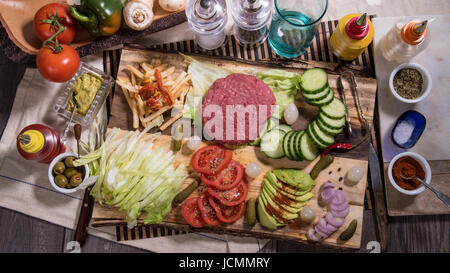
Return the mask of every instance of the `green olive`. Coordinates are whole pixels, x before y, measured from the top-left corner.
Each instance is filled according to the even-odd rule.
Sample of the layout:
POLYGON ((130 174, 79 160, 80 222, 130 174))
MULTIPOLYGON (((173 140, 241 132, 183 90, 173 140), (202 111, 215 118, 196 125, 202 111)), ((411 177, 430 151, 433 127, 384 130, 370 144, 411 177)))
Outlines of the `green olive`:
POLYGON ((68 183, 68 178, 61 174, 57 174, 59 175, 56 175, 54 181, 55 179, 55 184, 59 187, 64 188, 68 183))
POLYGON ((81 184, 82 180, 82 177, 80 173, 79 173, 75 174, 75 175, 71 177, 70 181, 70 185, 74 187, 76 187, 81 184))
POLYGON ((74 168, 68 168, 64 171, 64 175, 69 179, 76 174, 80 173, 74 168))
POLYGON ((63 162, 59 162, 55 164, 53 170, 55 174, 60 174, 64 173, 64 172, 66 168, 63 162))
POLYGON ((70 157, 65 158, 65 165, 68 167, 74 167, 73 162, 75 159, 76 161, 76 158, 72 156, 68 156, 70 157))

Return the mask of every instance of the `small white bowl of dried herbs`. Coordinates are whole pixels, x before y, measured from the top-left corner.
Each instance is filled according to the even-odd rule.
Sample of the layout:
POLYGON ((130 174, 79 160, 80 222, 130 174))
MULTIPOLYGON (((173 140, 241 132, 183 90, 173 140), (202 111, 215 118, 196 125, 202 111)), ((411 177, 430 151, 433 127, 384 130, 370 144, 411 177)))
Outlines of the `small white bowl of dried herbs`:
POLYGON ((428 71, 421 65, 414 63, 405 63, 398 66, 391 72, 389 80, 389 87, 392 94, 399 100, 405 103, 416 103, 426 98, 429 94, 431 90, 432 86, 432 80, 430 75, 428 71))

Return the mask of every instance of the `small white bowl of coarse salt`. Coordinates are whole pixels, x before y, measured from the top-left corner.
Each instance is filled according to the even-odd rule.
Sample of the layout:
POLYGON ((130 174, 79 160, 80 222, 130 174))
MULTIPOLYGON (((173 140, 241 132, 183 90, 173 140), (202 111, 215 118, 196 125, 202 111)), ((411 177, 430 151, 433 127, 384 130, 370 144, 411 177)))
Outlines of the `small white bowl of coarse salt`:
POLYGON ((393 128, 391 136, 394 143, 399 147, 404 149, 408 149, 414 146, 417 142, 421 136, 425 128, 426 124, 426 120, 424 116, 420 113, 416 111, 412 110, 408 110, 399 117, 393 128))

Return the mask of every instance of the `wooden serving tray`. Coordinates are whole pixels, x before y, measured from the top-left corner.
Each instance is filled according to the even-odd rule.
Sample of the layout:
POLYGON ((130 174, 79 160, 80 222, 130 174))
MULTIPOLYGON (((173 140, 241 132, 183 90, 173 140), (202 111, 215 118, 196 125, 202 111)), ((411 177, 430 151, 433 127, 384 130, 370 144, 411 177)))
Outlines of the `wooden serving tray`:
MULTIPOLYGON (((33 19, 36 12, 43 6, 49 3, 59 2, 65 4, 67 1, 43 0, 2 0, 0 3, 0 19, 7 32, 10 39, 24 52, 31 55, 36 55, 41 46, 41 41, 35 37, 33 27, 33 19)), ((168 12, 162 9, 158 4, 158 0, 154 0, 154 5, 153 9, 154 15, 154 20, 148 29, 141 31, 136 31, 123 26, 115 35, 95 39, 89 35, 85 29, 79 25, 77 35, 75 39, 71 45, 78 50, 81 56, 92 54, 98 50, 112 47, 132 40, 144 35, 147 35, 165 29, 184 22, 186 19, 184 10, 173 12, 168 12)))
MULTIPOLYGON (((349 168, 356 165, 363 167, 367 174, 368 164, 368 143, 366 142, 350 152, 337 154, 334 163, 322 172, 316 180, 317 185, 313 190, 315 197, 307 203, 318 213, 327 212, 317 204, 317 192, 321 184, 329 180, 333 181, 345 192, 350 205, 350 213, 341 229, 321 243, 331 246, 349 248, 360 248, 361 230, 363 221, 364 199, 367 182, 367 178, 365 178, 355 186, 347 186, 342 179, 349 168), (353 219, 357 219, 358 225, 355 235, 346 244, 338 244, 337 238, 353 219)), ((162 224, 172 228, 176 227, 182 230, 188 229, 193 230, 265 238, 306 242, 305 232, 311 227, 300 227, 294 224, 275 230, 269 230, 257 224, 253 227, 247 226, 242 219, 231 225, 223 225, 216 227, 206 227, 199 229, 190 228, 184 220, 180 212, 180 206, 176 206, 162 224)), ((257 162, 263 167, 263 173, 253 180, 248 180, 249 194, 248 198, 256 198, 259 194, 265 172, 277 168, 293 168, 302 169, 309 172, 317 160, 298 162, 285 159, 269 159, 260 151, 258 147, 248 146, 244 148, 234 150, 234 159, 238 161, 245 166, 251 162, 257 162)), ((178 54, 123 48, 118 76, 127 77, 127 72, 124 68, 127 64, 136 65, 143 61, 148 61, 156 57, 161 58, 162 62, 174 66, 178 69, 186 70, 187 64, 182 56, 178 54)), ((121 91, 117 90, 113 99, 109 127, 116 127, 126 130, 132 130, 131 112, 121 91)), ((372 123, 376 89, 376 79, 358 77, 357 81, 361 97, 361 103, 365 111, 366 116, 372 123)), ((118 212, 115 208, 106 207, 96 204, 93 211, 93 226, 115 225, 124 223, 123 214, 118 212)), ((269 69, 269 67, 255 64, 248 64, 229 60, 201 57, 195 56, 198 60, 222 66, 237 72, 253 74, 262 69, 269 69)), ((341 133, 337 138, 336 142, 354 142, 361 138, 362 132, 362 125, 359 121, 354 98, 347 83, 344 83, 354 133, 352 138, 348 141, 341 133)), ((293 125, 294 129, 304 129, 307 123, 315 119, 318 111, 315 107, 309 106, 300 95, 296 102, 299 108, 301 118, 293 125)), ((171 148, 170 127, 155 142, 156 146, 171 148)), ((182 151, 178 152, 177 162, 184 162, 189 171, 192 153, 188 153, 183 145, 182 151)), ((336 89, 336 75, 329 74, 329 83, 332 88, 336 89)), ((301 72, 301 70, 286 67, 286 70, 301 72)), ((191 182, 187 180, 183 187, 191 182)))

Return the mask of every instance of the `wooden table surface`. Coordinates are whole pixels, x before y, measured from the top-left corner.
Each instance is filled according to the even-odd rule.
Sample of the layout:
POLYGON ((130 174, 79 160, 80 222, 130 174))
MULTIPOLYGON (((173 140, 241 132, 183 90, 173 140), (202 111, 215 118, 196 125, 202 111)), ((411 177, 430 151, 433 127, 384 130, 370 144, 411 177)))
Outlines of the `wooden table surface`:
MULTIPOLYGON (((0 252, 49 252, 54 253, 71 252, 65 248, 67 243, 73 239, 73 230, 69 229, 4 208, 0 208, 0 252)), ((438 216, 421 216, 389 218, 389 232, 390 238, 387 248, 387 252, 437 252, 446 253, 450 252, 450 215, 440 215, 438 216)), ((11 62, 0 52, 0 102, 0 138, 3 133, 9 117, 18 84, 22 78, 25 68, 11 62)), ((108 252, 112 253, 141 252, 145 251, 88 235, 87 240, 81 252, 108 252)), ((281 241, 272 241, 260 252, 343 252, 343 250, 334 249, 281 241)), ((376 230, 373 210, 365 210, 364 215, 362 240, 360 252, 371 252, 366 247, 368 242, 376 240, 376 230)))

